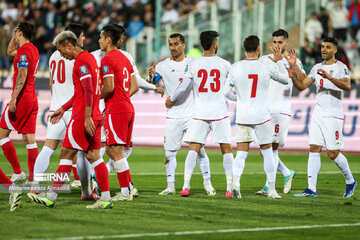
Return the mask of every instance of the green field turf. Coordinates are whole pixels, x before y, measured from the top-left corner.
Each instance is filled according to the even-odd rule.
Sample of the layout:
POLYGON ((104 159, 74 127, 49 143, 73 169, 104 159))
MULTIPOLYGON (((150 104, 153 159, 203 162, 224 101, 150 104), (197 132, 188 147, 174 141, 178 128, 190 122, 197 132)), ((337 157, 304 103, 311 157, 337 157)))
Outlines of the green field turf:
MULTIPOLYGON (((241 191, 243 199, 225 199, 225 177, 222 166, 222 156, 218 151, 208 150, 211 166, 213 185, 217 191, 217 195, 213 197, 206 196, 202 184, 202 178, 197 167, 191 182, 192 186, 189 198, 180 198, 179 195, 183 181, 184 162, 187 151, 180 151, 177 158, 178 164, 176 181, 177 193, 171 196, 159 196, 158 193, 166 187, 166 182, 163 163, 163 150, 159 148, 135 148, 129 160, 134 182, 140 193, 139 197, 134 202, 115 202, 112 210, 94 210, 84 208, 88 203, 80 201, 80 189, 75 189, 69 194, 60 194, 54 208, 48 209, 41 205, 31 202, 26 195, 23 196, 22 207, 13 212, 9 212, 8 193, 0 193, 0 239, 48 238, 83 239, 105 239, 127 238, 138 239, 268 239, 272 238, 287 239, 359 239, 360 219, 359 187, 353 199, 344 199, 345 181, 335 164, 323 154, 321 170, 318 180, 318 197, 302 199, 292 197, 294 193, 299 193, 307 187, 307 154, 286 153, 280 155, 286 165, 297 172, 292 191, 287 196, 282 193, 283 178, 281 174, 277 175, 277 189, 283 199, 272 200, 262 196, 255 196, 254 192, 262 188, 265 180, 262 159, 257 152, 252 152, 246 162, 245 170, 241 180, 241 191), (334 224, 346 224, 335 228, 334 224), (302 226, 298 229, 289 228, 297 226, 302 226), (313 225, 319 225, 316 229, 313 225)), ((347 155, 350 165, 356 179, 360 180, 360 155, 347 155)), ((26 149, 21 144, 16 146, 22 169, 27 170, 26 149)), ((1 151, 0 158, 0 167, 8 174, 12 173, 10 165, 1 151)), ((116 175, 112 174, 109 179, 112 195, 120 190, 116 175)), ((49 171, 55 172, 59 161, 57 152, 52 158, 49 171)))

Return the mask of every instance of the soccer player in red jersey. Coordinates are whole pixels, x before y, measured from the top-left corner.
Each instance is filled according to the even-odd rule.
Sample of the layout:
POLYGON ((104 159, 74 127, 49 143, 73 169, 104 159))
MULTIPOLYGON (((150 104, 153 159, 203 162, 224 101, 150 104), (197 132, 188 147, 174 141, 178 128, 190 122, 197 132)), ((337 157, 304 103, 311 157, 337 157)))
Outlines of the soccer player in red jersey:
MULTIPOLYGON (((108 173, 107 168, 103 160, 100 156, 102 116, 99 109, 99 105, 101 85, 101 81, 99 77, 99 70, 97 66, 95 58, 88 52, 83 50, 78 44, 78 40, 74 33, 70 31, 64 31, 57 36, 53 42, 63 57, 70 60, 75 59, 73 70, 74 97, 61 108, 54 112, 52 118, 61 118, 65 110, 72 106, 72 117, 67 128, 60 155, 60 163, 56 173, 63 173, 70 174, 72 166, 72 160, 78 150, 84 151, 87 158, 94 168, 95 172, 101 192, 101 199, 94 204, 86 207, 89 208, 96 208, 109 209, 113 207, 110 195, 108 173)), ((64 182, 63 180, 54 181, 50 191, 43 197, 32 193, 32 200, 38 203, 41 203, 48 207, 53 207, 60 189, 64 182)))
POLYGON ((37 49, 30 41, 34 33, 34 26, 26 22, 22 22, 15 28, 15 33, 8 46, 8 55, 15 56, 13 64, 14 68, 13 85, 13 90, 10 101, 3 113, 0 122, 0 144, 6 157, 11 164, 13 168, 14 173, 10 179, 14 182, 22 181, 26 179, 25 173, 21 170, 14 145, 9 138, 10 133, 15 130, 22 135, 28 152, 29 181, 33 181, 33 171, 36 158, 38 154, 38 150, 35 138, 36 121, 38 109, 38 105, 37 96, 35 92, 35 81, 39 60, 39 54, 37 49))
POLYGON ((104 27, 100 35, 99 43, 101 50, 108 54, 101 60, 101 75, 104 83, 101 92, 101 98, 105 98, 106 112, 104 127, 106 135, 106 153, 113 159, 119 182, 122 191, 111 199, 115 201, 126 201, 133 200, 133 197, 130 193, 130 175, 129 166, 124 151, 124 146, 130 145, 134 119, 134 109, 130 97, 139 89, 132 65, 126 56, 117 50, 116 46, 121 34, 116 26, 110 25, 104 27))

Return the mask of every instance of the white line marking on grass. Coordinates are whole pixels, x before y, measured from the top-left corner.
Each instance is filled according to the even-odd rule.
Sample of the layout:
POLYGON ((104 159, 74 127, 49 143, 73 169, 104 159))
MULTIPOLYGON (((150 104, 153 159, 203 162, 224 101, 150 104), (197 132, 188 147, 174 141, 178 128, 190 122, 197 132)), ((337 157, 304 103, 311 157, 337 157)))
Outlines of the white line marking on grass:
POLYGON ((127 238, 133 238, 156 237, 177 235, 194 235, 209 234, 224 233, 247 232, 275 231, 280 230, 291 230, 304 229, 325 228, 348 227, 360 226, 360 221, 359 223, 341 224, 336 224, 314 225, 291 226, 277 227, 248 228, 238 229, 222 229, 216 230, 194 231, 172 232, 146 233, 142 234, 124 234, 114 235, 82 236, 75 237, 53 238, 49 238, 31 239, 34 240, 50 240, 48 239, 57 240, 73 240, 96 239, 104 239, 127 238))
MULTIPOLYGON (((141 172, 135 173, 137 172, 132 172, 131 175, 165 175, 165 172, 141 172)), ((327 175, 336 174, 343 174, 339 171, 320 171, 319 174, 327 175)), ((262 171, 263 172, 244 172, 243 175, 262 175, 266 173, 262 171)), ((211 175, 221 175, 226 174, 223 172, 211 172, 211 175)), ((202 175, 202 173, 200 172, 194 172, 193 175, 202 175)), ((303 172, 299 171, 300 172, 296 172, 296 174, 307 174, 307 172, 303 172)), ((182 172, 176 172, 176 175, 184 175, 184 173, 182 172)), ((352 174, 356 174, 360 173, 360 171, 352 171, 352 174)), ((117 173, 113 172, 108 175, 117 175, 115 174, 117 173)))

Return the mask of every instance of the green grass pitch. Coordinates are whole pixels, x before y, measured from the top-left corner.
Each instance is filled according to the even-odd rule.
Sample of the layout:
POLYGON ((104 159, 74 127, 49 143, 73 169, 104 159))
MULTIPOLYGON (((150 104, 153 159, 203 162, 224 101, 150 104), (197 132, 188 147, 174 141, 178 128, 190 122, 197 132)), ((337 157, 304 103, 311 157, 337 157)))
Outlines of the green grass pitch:
MULTIPOLYGON (((359 239, 360 219, 359 186, 353 198, 344 200, 345 181, 336 165, 326 156, 322 154, 322 165, 318 180, 318 198, 295 199, 292 194, 302 192, 307 186, 307 154, 299 153, 286 153, 280 155, 283 162, 297 173, 291 192, 287 195, 282 194, 283 176, 278 172, 276 187, 282 199, 272 200, 262 196, 255 196, 254 192, 262 188, 265 180, 262 158, 257 151, 249 154, 241 181, 241 192, 244 199, 225 199, 225 177, 222 165, 222 157, 219 151, 207 150, 210 160, 213 186, 217 191, 217 195, 213 197, 206 196, 202 183, 202 177, 197 166, 191 182, 192 186, 189 198, 180 198, 179 194, 183 183, 183 173, 186 150, 180 150, 177 156, 178 162, 176 182, 176 195, 159 197, 158 193, 166 187, 165 171, 163 163, 163 148, 139 148, 135 146, 129 161, 134 182, 140 193, 139 197, 132 202, 115 202, 112 210, 94 210, 84 208, 89 202, 80 202, 80 190, 76 189, 68 194, 60 194, 54 208, 48 209, 41 205, 31 202, 25 193, 22 200, 22 207, 10 213, 8 203, 9 193, 0 193, 0 239, 50 238, 81 239, 109 239, 215 239, 268 239, 272 238, 285 239, 359 239), (283 229, 283 227, 310 226, 309 228, 283 229), (314 225, 332 225, 327 227, 314 228, 314 225), (333 224, 346 224, 335 228, 333 224), (234 233, 228 230, 234 228, 234 233)), ((355 177, 360 181, 360 155, 346 155, 355 177)), ((18 156, 23 170, 27 170, 26 150, 23 145, 16 145, 18 156)), ((8 174, 12 173, 10 165, 1 151, 0 158, 0 167, 8 174)), ((112 174, 109 179, 112 195, 120 190, 116 175, 112 174)), ((58 150, 51 159, 49 171, 54 172, 58 165, 58 150)))

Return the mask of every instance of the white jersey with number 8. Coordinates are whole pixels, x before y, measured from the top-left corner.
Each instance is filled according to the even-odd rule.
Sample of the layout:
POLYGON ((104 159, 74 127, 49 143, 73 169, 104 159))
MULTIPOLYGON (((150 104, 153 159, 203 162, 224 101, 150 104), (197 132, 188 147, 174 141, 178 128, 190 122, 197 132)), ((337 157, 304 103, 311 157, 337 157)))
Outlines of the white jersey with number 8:
POLYGON ((193 60, 186 71, 185 76, 192 79, 192 86, 194 91, 195 97, 194 111, 193 118, 201 120, 219 120, 228 117, 228 110, 223 91, 224 85, 228 75, 231 65, 229 62, 215 55, 209 56, 202 56, 193 60))
POLYGON ((74 93, 74 88, 72 76, 74 63, 74 60, 68 60, 62 57, 57 49, 51 56, 49 62, 49 67, 52 80, 52 96, 50 110, 54 111, 61 107, 65 103, 73 97, 74 93))

